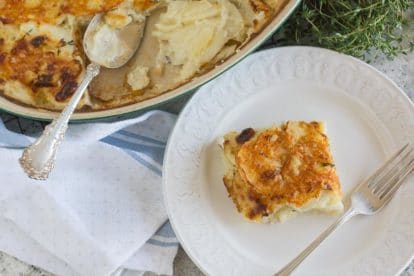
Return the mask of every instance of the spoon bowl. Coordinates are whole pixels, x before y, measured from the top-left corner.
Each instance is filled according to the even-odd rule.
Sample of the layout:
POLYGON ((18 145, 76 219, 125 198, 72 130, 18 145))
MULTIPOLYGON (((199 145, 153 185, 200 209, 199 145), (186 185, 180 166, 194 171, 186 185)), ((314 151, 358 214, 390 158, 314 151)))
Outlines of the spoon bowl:
POLYGON ((113 69, 121 67, 127 63, 133 56, 135 54, 141 43, 145 28, 145 20, 136 20, 121 28, 114 28, 107 25, 103 14, 98 14, 93 18, 84 34, 83 42, 83 46, 85 53, 90 60, 95 63, 107 68, 113 69))

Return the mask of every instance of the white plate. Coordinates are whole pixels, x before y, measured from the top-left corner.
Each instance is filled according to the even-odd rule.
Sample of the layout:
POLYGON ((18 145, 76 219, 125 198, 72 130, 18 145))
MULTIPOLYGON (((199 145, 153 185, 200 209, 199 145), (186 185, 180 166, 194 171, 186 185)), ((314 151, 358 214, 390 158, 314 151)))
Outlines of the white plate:
MULTIPOLYGON (((222 183, 223 169, 221 153, 216 140, 229 130, 241 130, 247 127, 262 128, 290 120, 325 120, 344 195, 348 197, 350 189, 372 173, 386 158, 389 154, 408 141, 414 141, 414 106, 402 91, 390 80, 368 65, 354 58, 323 49, 307 47, 286 47, 258 53, 251 56, 234 68, 200 89, 182 112, 169 141, 164 162, 164 194, 167 210, 174 229, 183 247, 195 263, 208 275, 271 275, 294 257, 325 228, 336 218, 320 214, 304 215, 282 224, 263 225, 245 221, 237 212, 222 183)), ((296 270, 296 275, 391 275, 400 272, 412 258, 414 249, 414 178, 412 174, 397 196, 385 210, 373 217, 356 217, 337 231, 296 270)))

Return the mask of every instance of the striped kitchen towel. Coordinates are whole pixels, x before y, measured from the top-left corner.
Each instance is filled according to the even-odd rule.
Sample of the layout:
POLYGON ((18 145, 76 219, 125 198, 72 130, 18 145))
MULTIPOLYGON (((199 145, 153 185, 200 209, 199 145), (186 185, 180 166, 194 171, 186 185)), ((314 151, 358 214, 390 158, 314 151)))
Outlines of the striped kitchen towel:
POLYGON ((56 167, 47 181, 41 182, 29 179, 24 174, 17 161, 22 149, 32 142, 34 138, 8 130, 8 128, 15 130, 14 121, 9 119, 5 126, 0 120, 0 250, 29 263, 59 275, 141 275, 145 270, 168 275, 173 274, 173 260, 178 250, 178 241, 168 221, 162 200, 161 181, 162 162, 168 136, 175 122, 175 115, 159 111, 152 111, 138 118, 114 123, 106 123, 71 125, 57 156, 56 167))

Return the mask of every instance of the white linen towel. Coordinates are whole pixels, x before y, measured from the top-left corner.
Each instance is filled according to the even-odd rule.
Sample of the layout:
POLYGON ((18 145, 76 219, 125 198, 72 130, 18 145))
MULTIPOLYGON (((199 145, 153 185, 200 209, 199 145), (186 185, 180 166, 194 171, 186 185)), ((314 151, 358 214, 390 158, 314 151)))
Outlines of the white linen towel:
POLYGON ((166 142, 175 120, 175 115, 159 111, 153 111, 135 119, 113 123, 104 123, 73 125, 69 127, 65 140, 58 151, 55 168, 47 181, 31 180, 25 175, 18 162, 22 149, 32 142, 33 138, 8 131, 0 119, 0 250, 29 263, 58 275, 139 275, 146 271, 169 275, 173 273, 172 263, 178 249, 178 242, 168 222, 162 199, 161 176, 162 161, 166 142))

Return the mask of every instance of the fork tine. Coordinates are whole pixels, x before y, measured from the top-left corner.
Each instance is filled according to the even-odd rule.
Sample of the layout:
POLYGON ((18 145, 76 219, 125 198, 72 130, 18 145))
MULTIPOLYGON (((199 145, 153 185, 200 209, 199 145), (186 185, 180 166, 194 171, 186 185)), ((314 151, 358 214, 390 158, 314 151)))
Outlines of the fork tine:
POLYGON ((385 185, 391 181, 388 181, 394 177, 394 176, 399 174, 401 170, 403 170, 406 163, 411 161, 411 155, 414 150, 414 148, 412 147, 408 147, 408 153, 407 150, 401 153, 397 159, 397 162, 392 166, 391 167, 386 174, 377 181, 377 183, 373 189, 373 193, 375 194, 379 194, 383 192, 387 187, 387 185, 385 185))
POLYGON ((413 171, 414 167, 414 157, 405 168, 405 169, 394 184, 388 186, 390 186, 390 187, 380 195, 380 199, 384 201, 386 203, 393 197, 396 192, 400 187, 408 175, 413 171))
POLYGON ((372 188, 373 187, 377 186, 379 181, 377 181, 378 177, 389 171, 389 165, 395 161, 400 155, 401 154, 408 148, 409 144, 410 143, 407 143, 399 150, 385 162, 385 164, 375 171, 375 172, 369 179, 368 187, 372 188))

